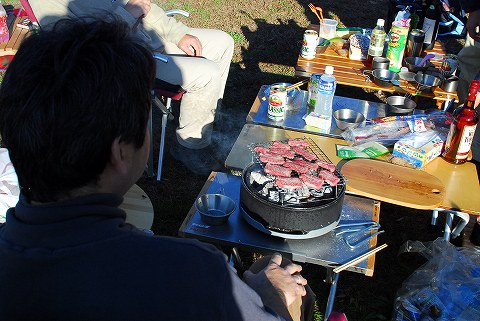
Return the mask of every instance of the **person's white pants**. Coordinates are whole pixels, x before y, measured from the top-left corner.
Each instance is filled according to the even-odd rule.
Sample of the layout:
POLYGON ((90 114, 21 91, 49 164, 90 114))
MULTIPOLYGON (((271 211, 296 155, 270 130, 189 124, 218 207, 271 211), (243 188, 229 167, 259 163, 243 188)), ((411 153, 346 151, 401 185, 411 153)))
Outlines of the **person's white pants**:
POLYGON ((223 96, 234 48, 233 39, 225 32, 215 29, 194 29, 189 33, 198 37, 202 44, 202 57, 194 57, 188 56, 173 43, 166 43, 164 53, 169 55, 171 59, 168 63, 157 62, 157 78, 173 84, 179 85, 186 91, 181 101, 179 122, 179 126, 176 131, 178 142, 187 148, 196 149, 204 148, 210 144, 214 118, 217 105, 223 96))

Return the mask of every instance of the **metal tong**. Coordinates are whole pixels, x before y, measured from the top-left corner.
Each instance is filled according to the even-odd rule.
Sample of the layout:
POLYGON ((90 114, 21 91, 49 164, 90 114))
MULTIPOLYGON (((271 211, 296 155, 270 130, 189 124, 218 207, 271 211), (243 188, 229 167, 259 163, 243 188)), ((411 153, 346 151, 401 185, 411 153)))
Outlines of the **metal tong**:
POLYGON ((343 236, 344 241, 350 248, 354 249, 363 244, 367 242, 371 239, 384 232, 379 230, 381 227, 378 222, 370 221, 364 222, 344 223, 337 226, 334 231, 335 235, 348 234, 343 236), (370 231, 378 230, 373 234, 368 234, 370 231))

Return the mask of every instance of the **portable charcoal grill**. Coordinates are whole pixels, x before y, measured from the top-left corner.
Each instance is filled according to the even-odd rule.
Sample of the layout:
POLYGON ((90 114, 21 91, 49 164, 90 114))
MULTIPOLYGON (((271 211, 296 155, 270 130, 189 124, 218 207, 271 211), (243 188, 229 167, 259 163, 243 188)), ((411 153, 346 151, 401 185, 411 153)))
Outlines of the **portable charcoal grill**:
MULTIPOLYGON (((273 184, 266 183, 260 184, 255 182, 251 183, 251 173, 260 173, 273 182, 275 177, 265 174, 263 165, 260 161, 258 155, 254 152, 256 161, 244 168, 242 175, 242 184, 240 192, 240 207, 243 217, 254 227, 265 233, 280 236, 286 238, 294 238, 298 239, 316 237, 328 233, 336 227, 339 221, 342 208, 346 184, 344 177, 339 171, 335 169, 335 175, 340 178, 340 182, 333 187, 325 183, 320 191, 309 189, 307 197, 303 189, 290 191, 279 188, 273 184)), ((320 148, 310 138, 303 138, 310 144, 305 148, 316 155, 318 159, 331 162, 320 148)), ((250 146, 253 152, 256 146, 270 148, 272 142, 256 144, 250 146)))

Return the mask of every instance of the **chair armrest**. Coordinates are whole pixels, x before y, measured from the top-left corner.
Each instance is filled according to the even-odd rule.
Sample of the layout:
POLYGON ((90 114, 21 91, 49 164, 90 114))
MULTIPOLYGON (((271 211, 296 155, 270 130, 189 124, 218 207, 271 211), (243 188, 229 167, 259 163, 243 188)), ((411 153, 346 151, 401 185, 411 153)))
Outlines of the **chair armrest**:
POLYGON ((185 17, 189 17, 190 14, 186 11, 179 9, 173 9, 171 10, 165 11, 165 14, 170 17, 171 17, 176 14, 177 14, 181 15, 185 17))

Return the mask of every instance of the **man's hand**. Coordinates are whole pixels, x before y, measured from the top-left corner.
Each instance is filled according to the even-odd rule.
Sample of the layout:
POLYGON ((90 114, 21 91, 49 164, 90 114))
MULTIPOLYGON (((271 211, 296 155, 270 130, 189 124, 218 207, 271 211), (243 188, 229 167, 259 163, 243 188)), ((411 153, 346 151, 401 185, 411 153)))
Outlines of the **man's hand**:
POLYGON ((140 18, 141 16, 145 16, 149 13, 151 5, 151 1, 149 0, 129 0, 125 6, 125 10, 127 11, 136 19, 140 18))
POLYGON ((188 55, 191 56, 202 56, 202 45, 200 41, 197 37, 187 34, 186 35, 182 37, 177 46, 188 55))
POLYGON ((307 284, 307 280, 302 277, 299 273, 302 269, 300 265, 292 263, 283 268, 280 266, 282 262, 282 256, 276 252, 272 257, 267 267, 258 273, 255 274, 248 270, 244 274, 244 281, 259 294, 265 304, 275 310, 290 306, 296 299, 306 295, 305 285, 307 284))
POLYGON ((470 37, 476 41, 480 41, 480 8, 479 10, 473 11, 469 13, 468 19, 466 25, 470 37))

